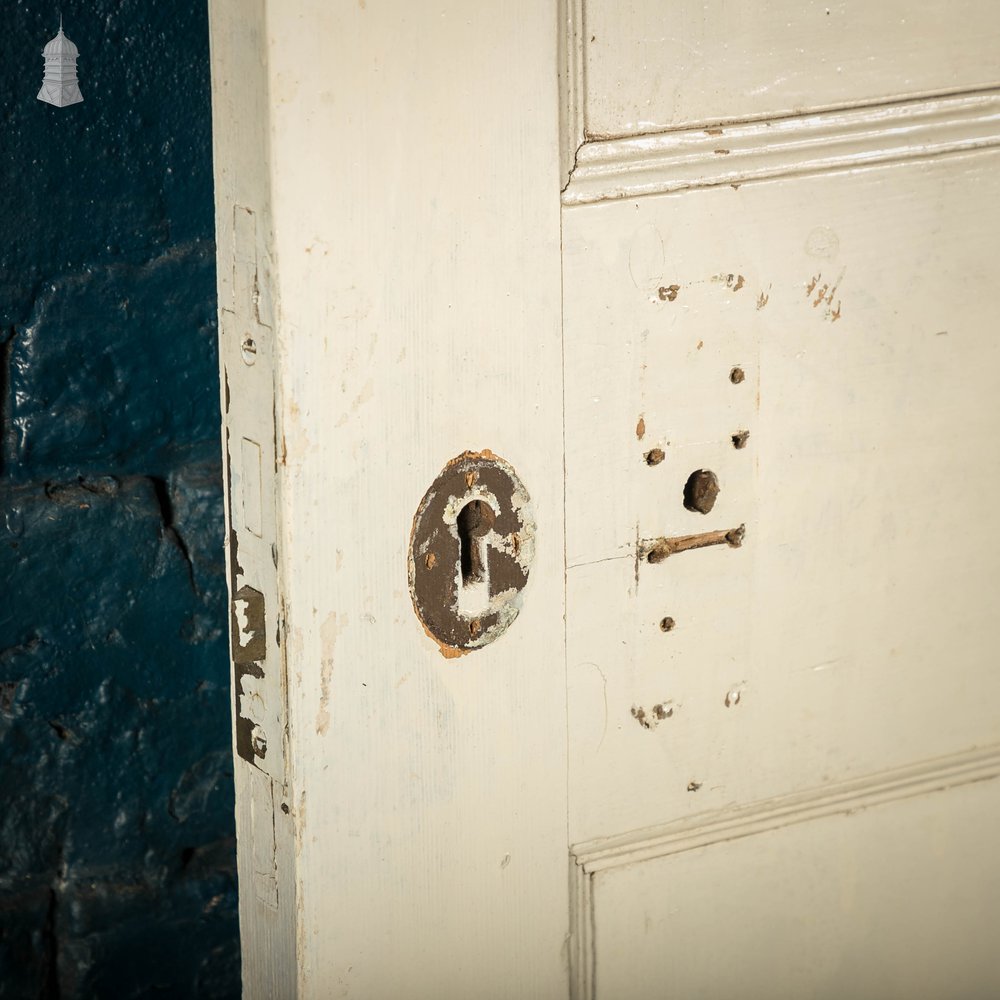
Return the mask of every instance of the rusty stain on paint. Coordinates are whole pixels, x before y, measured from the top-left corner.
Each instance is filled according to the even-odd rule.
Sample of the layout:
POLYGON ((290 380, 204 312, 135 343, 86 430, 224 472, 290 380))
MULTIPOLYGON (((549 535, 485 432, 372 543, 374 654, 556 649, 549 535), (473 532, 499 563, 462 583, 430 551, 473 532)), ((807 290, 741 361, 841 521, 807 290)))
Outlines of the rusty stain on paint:
POLYGON ((841 316, 842 304, 841 300, 837 299, 836 308, 833 307, 834 299, 840 287, 846 272, 846 268, 842 268, 835 281, 822 283, 822 272, 815 274, 806 286, 806 298, 811 300, 812 308, 818 308, 821 304, 825 306, 823 317, 831 322, 836 322, 841 316), (812 298, 815 292, 816 298, 812 298))
POLYGON ((660 286, 658 289, 658 296, 661 301, 667 301, 672 302, 676 300, 680 289, 679 284, 672 284, 668 286, 660 286))
POLYGON ((642 440, 645 434, 646 428, 644 417, 640 415, 636 427, 636 436, 638 440, 642 440))

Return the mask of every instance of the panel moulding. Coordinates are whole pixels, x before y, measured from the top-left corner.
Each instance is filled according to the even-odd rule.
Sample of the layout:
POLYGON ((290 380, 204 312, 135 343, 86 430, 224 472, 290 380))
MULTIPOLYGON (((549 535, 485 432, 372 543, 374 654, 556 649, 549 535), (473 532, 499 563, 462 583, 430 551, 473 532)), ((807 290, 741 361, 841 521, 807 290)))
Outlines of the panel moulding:
POLYGON ((570 861, 570 967, 571 971, 570 986, 570 1000, 592 1000, 594 992, 594 966, 596 955, 594 944, 593 874, 586 871, 571 854, 570 861))
POLYGON ((574 866, 589 874, 625 865, 654 859, 769 831, 823 817, 853 812, 974 782, 1000 778, 1000 745, 975 749, 865 777, 765 800, 742 807, 714 811, 661 826, 576 845, 570 850, 574 866))
POLYGON ((1000 90, 987 91, 709 128, 695 128, 633 137, 588 142, 579 147, 561 200, 568 206, 724 185, 736 186, 748 181, 837 170, 1000 146, 1000 90))
POLYGON ((574 169, 577 153, 584 141, 585 125, 584 0, 560 0, 559 13, 560 142, 561 188, 565 190, 574 169))

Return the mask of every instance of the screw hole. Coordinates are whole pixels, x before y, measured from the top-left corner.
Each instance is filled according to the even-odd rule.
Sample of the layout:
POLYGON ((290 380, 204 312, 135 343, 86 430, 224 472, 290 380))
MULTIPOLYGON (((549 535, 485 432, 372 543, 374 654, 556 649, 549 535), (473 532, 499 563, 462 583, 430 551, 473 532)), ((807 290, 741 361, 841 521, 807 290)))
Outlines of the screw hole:
POLYGON ((659 464, 665 459, 665 454, 663 450, 659 448, 654 448, 645 454, 645 461, 648 466, 654 466, 659 464))
POLYGON ((745 448, 750 434, 750 430, 742 430, 732 435, 731 439, 734 448, 738 450, 745 448))
POLYGON ((674 629, 676 624, 674 619, 668 616, 661 619, 659 626, 662 632, 668 632, 674 629))
POLYGON ((739 384, 743 382, 745 378, 745 373, 742 367, 737 366, 732 369, 729 376, 730 380, 733 384, 739 384))
POLYGON ((252 338, 249 333, 245 334, 241 343, 241 355, 243 360, 246 365, 251 366, 255 364, 257 352, 257 346, 253 338, 252 338))

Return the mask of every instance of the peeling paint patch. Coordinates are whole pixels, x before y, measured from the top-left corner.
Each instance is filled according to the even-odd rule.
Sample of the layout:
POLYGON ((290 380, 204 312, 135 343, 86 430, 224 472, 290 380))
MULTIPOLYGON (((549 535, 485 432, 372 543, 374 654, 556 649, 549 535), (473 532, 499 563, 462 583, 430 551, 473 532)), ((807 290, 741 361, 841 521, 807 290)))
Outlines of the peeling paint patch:
POLYGON ((242 586, 233 597, 231 622, 233 631, 233 660, 238 663, 248 663, 264 659, 266 650, 264 595, 250 586, 242 586))
POLYGON ((236 744, 237 752, 244 760, 254 764, 265 759, 268 751, 267 735, 261 725, 266 709, 260 693, 264 676, 264 663, 266 656, 266 628, 264 595, 246 584, 233 595, 231 608, 232 652, 234 668, 234 684, 236 744))
POLYGON ((672 717, 675 709, 672 703, 667 700, 654 705, 648 710, 640 706, 632 706, 631 715, 644 730, 655 730, 661 722, 672 717))
POLYGON ((720 273, 712 276, 712 282, 721 283, 734 292, 741 290, 745 284, 745 278, 742 274, 726 273, 720 273))

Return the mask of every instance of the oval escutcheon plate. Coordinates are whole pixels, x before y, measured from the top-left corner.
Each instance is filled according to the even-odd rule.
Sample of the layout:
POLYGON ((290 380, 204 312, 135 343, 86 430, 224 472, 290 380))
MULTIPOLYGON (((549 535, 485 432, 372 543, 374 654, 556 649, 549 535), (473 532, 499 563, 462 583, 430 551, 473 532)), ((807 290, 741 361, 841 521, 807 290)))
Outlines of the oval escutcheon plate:
POLYGON ((417 617, 446 657, 454 657, 485 646, 500 637, 517 617, 534 553, 535 523, 528 493, 510 465, 488 450, 480 452, 466 451, 449 462, 423 496, 413 521, 408 562, 410 592, 417 617))

